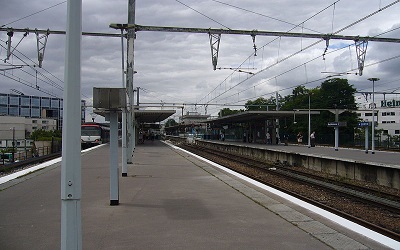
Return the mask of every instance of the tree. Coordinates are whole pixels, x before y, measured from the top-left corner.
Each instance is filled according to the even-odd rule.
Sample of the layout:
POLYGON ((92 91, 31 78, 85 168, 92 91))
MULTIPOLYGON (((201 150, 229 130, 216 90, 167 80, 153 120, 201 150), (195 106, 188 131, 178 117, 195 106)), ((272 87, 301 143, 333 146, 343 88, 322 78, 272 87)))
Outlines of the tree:
POLYGON ((246 111, 259 111, 276 110, 276 102, 274 97, 267 99, 261 97, 253 101, 250 101, 252 100, 247 101, 245 105, 246 111))
POLYGON ((174 119, 170 118, 170 120, 169 118, 165 124, 165 127, 169 127, 178 125, 178 124, 174 119))
MULTIPOLYGON (((350 111, 357 108, 354 97, 356 89, 348 83, 347 79, 339 79, 337 78, 324 81, 321 85, 313 89, 307 89, 303 86, 299 86, 294 89, 291 95, 285 97, 281 110, 309 109, 309 96, 310 98, 310 108, 316 110, 321 110, 319 115, 313 115, 311 125, 313 130, 320 136, 319 140, 326 140, 325 142, 331 143, 334 137, 334 130, 327 127, 327 123, 330 122, 335 121, 335 114, 328 111, 321 111, 324 109, 329 109, 333 110, 338 109, 346 109, 350 110, 343 113, 339 116, 339 121, 343 121, 347 122, 347 127, 340 128, 340 143, 346 143, 352 141, 354 137, 354 127, 357 127, 358 119, 356 113, 350 111)), ((301 117, 296 117, 296 125, 292 122, 288 122, 287 129, 289 133, 296 133, 299 131, 308 131, 308 117, 303 116, 301 117)), ((287 119, 291 121, 293 119, 287 119)))
POLYGON ((218 114, 219 118, 220 117, 236 114, 244 111, 242 110, 232 110, 228 108, 224 108, 220 110, 218 114))
POLYGON ((60 130, 56 130, 48 131, 42 129, 38 129, 38 130, 33 131, 30 136, 31 139, 37 141, 50 141, 53 139, 61 140, 61 132, 60 130))

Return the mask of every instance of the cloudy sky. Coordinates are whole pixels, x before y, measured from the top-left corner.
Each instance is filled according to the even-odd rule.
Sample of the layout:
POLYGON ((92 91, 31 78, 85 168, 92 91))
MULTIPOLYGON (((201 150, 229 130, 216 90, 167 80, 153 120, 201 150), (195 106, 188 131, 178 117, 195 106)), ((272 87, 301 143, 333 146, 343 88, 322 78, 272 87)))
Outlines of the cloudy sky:
MULTIPOLYGON (((134 87, 140 87, 140 103, 154 103, 199 104, 185 106, 185 110, 216 115, 223 105, 239 105, 259 97, 270 98, 277 91, 283 96, 290 94, 294 87, 303 84, 308 88, 316 87, 330 76, 342 72, 352 73, 343 75, 358 91, 372 91, 372 84, 367 79, 371 77, 379 77, 375 90, 382 92, 400 92, 400 43, 369 42, 362 76, 354 74, 358 72, 356 49, 353 41, 341 40, 330 40, 325 56, 326 42, 315 39, 256 36, 255 43, 257 50, 256 57, 252 37, 247 35, 222 35, 219 52, 218 69, 214 71, 211 62, 211 52, 208 34, 195 34, 139 31, 135 43, 135 68, 134 87), (246 72, 239 72, 228 68, 238 68, 246 72), (206 111, 202 104, 209 104, 206 111)), ((136 23, 140 25, 235 29, 306 33, 315 33, 360 36, 374 36, 400 39, 400 2, 391 0, 369 0, 367 6, 366 1, 342 0, 268 0, 229 0, 136 0, 136 23)), ((12 39, 12 46, 18 45, 9 60, 5 62, 8 33, 2 31, 0 35, 0 93, 13 93, 17 90, 27 95, 51 96, 62 97, 64 73, 65 36, 52 34, 48 38, 42 69, 31 67, 37 63, 36 36, 33 32, 21 40, 23 33, 15 33, 12 39), (10 65, 24 65, 21 69, 9 70, 10 65)), ((122 87, 121 38, 83 36, 82 41, 82 98, 92 104, 92 87, 122 87)), ((45 0, 1 0, 0 23, 1 27, 60 30, 66 30, 66 2, 45 0)), ((112 23, 127 23, 128 9, 128 0, 83 0, 83 32, 120 33, 108 27, 112 23)), ((387 95, 386 98, 400 98, 395 95, 387 95)), ((376 95, 377 100, 383 99, 383 95, 376 95)), ((234 110, 243 107, 229 106, 234 110)), ((360 94, 359 101, 366 101, 360 94)))

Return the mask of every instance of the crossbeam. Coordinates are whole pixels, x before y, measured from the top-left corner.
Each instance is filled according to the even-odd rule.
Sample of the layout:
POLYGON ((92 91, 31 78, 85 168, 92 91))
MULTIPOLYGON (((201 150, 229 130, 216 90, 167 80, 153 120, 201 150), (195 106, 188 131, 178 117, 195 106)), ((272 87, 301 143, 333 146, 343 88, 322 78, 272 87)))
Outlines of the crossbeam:
MULTIPOLYGON (((124 25, 124 29, 135 29, 136 32, 143 31, 177 32, 182 33, 218 34, 245 35, 255 36, 259 35, 260 36, 290 37, 307 38, 322 39, 326 40, 329 39, 340 40, 363 41, 383 42, 396 43, 400 43, 400 38, 394 38, 373 37, 365 36, 350 36, 327 34, 302 33, 284 32, 263 31, 257 30, 245 30, 223 29, 201 28, 168 27, 166 26, 149 26, 130 24, 124 25)), ((23 28, 25 29, 11 28, 0 28, 0 31, 9 31, 10 29, 14 32, 36 32, 44 34, 48 32, 50 34, 65 34, 65 31, 31 29, 23 28)), ((121 34, 88 32, 82 32, 82 35, 87 36, 100 36, 121 38, 121 34)), ((111 24, 110 27, 120 27, 116 24, 111 24)))

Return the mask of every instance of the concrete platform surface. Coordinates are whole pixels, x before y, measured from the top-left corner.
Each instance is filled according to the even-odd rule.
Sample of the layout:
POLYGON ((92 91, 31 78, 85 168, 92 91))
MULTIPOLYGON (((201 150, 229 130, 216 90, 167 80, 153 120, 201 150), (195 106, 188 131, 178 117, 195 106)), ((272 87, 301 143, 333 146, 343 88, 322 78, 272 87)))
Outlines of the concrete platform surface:
MULTIPOLYGON (((106 145, 83 154, 82 159, 82 217, 83 249, 297 249, 385 249, 385 247, 367 238, 342 228, 311 213, 257 188, 235 177, 225 173, 186 153, 156 141, 137 146, 134 156, 134 164, 128 164, 128 177, 119 177, 120 202, 119 206, 110 206, 109 187, 109 147, 106 145)), ((1 185, 0 200, 0 249, 59 249, 61 238, 60 162, 44 169, 1 185)))

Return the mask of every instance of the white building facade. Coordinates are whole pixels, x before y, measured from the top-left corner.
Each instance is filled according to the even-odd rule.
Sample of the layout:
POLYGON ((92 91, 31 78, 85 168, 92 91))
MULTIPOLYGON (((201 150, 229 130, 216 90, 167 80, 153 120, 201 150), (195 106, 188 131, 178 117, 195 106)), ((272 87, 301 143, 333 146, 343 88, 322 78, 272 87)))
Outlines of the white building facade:
MULTIPOLYGON (((375 119, 376 129, 379 129, 383 130, 382 135, 386 137, 389 136, 400 136, 400 100, 383 100, 375 104, 375 119)), ((358 117, 364 121, 372 122, 372 102, 367 108, 361 109, 357 111, 358 117)))

